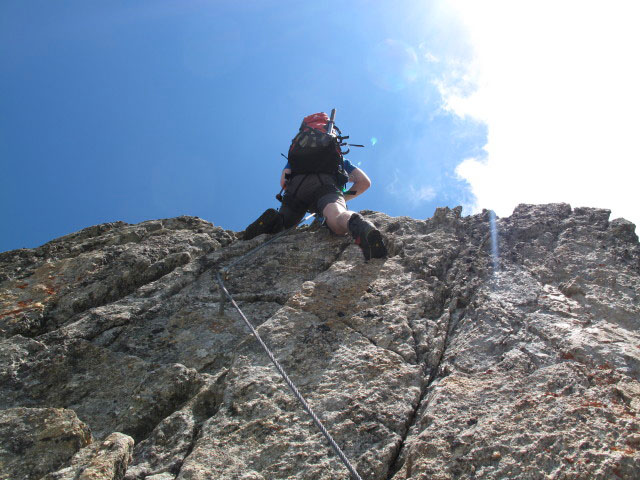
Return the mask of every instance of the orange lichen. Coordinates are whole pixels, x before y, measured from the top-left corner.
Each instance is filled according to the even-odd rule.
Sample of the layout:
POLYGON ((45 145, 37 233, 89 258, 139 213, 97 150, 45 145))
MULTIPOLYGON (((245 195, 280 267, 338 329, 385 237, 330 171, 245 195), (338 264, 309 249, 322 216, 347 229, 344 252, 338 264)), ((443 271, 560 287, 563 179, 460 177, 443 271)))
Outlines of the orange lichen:
POLYGON ((635 451, 640 447, 640 441, 639 443, 637 439, 627 439, 625 443, 627 444, 629 448, 635 451))
POLYGON ((614 446, 612 446, 611 445, 610 450, 618 452, 621 452, 629 455, 633 455, 635 453, 633 449, 629 448, 622 448, 614 446))
POLYGON ((0 312, 0 318, 2 318, 22 313, 26 311, 31 311, 44 310, 44 305, 39 302, 35 302, 31 299, 23 301, 18 301, 17 306, 21 307, 12 310, 4 311, 0 312))
POLYGON ((26 308, 21 308, 17 309, 2 313, 0 313, 0 318, 3 318, 12 315, 24 312, 25 310, 29 310, 29 307, 24 307, 26 308))
POLYGON ((27 283, 23 283, 25 284, 17 285, 17 288, 22 289, 24 289, 30 285, 27 283))

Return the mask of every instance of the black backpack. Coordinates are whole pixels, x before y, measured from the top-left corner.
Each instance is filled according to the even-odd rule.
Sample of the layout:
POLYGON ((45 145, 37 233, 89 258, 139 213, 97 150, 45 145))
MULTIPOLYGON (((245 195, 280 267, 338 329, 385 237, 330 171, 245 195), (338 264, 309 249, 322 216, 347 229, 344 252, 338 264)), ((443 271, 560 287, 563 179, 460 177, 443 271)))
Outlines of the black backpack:
MULTIPOLYGON (((343 155, 347 153, 342 151, 341 147, 345 145, 344 140, 349 137, 342 137, 340 131, 326 113, 322 112, 307 116, 303 120, 298 133, 292 140, 288 156, 289 164, 292 171, 292 175, 316 173, 323 173, 346 176, 344 169, 344 160, 343 155)), ((342 184, 347 183, 344 178, 338 182, 342 184)))

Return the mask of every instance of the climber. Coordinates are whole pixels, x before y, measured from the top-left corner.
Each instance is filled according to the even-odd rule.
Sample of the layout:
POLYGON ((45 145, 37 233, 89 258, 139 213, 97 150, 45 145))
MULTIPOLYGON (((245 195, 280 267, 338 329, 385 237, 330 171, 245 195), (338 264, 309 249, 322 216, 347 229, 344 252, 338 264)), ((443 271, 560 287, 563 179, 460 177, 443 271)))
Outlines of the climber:
POLYGON ((387 250, 380 231, 360 214, 347 209, 346 202, 364 193, 371 186, 371 181, 362 169, 356 167, 343 157, 340 148, 342 138, 333 134, 334 125, 325 112, 305 117, 299 132, 293 140, 289 152, 288 161, 281 174, 280 185, 284 193, 279 211, 272 208, 268 209, 245 230, 243 238, 248 240, 263 233, 276 233, 298 224, 307 211, 315 212, 325 218, 327 225, 334 234, 343 235, 350 233, 361 249, 366 260, 385 257, 387 250), (350 182, 354 183, 349 191, 343 191, 343 186, 350 182))

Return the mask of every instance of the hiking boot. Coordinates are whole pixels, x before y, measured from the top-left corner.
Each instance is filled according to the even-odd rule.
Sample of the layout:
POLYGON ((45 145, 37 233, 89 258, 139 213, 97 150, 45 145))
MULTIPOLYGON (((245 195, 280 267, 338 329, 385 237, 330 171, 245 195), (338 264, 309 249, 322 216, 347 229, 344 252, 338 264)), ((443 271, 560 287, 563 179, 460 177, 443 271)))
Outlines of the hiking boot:
POLYGON ((381 232, 369 221, 365 219, 358 213, 354 213, 349 220, 348 224, 348 228, 352 235, 356 244, 360 247, 366 260, 373 258, 382 258, 387 256, 387 249, 384 243, 381 232))
POLYGON ((264 212, 259 218, 246 228, 243 235, 243 240, 249 240, 264 233, 277 233, 283 229, 283 224, 282 217, 279 212, 272 208, 270 208, 264 212))

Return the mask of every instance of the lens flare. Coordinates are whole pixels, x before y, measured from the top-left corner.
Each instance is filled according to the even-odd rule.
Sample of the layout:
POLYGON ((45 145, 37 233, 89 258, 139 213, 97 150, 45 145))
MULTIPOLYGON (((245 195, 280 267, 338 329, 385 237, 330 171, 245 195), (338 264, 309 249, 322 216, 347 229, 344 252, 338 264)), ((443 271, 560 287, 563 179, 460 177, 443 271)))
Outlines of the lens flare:
POLYGON ((491 241, 491 253, 494 273, 498 272, 499 266, 499 257, 498 234, 498 229, 496 219, 496 215, 494 211, 489 211, 489 218, 491 241))
POLYGON ((374 146, 375 146, 378 141, 379 140, 375 137, 373 137, 369 140, 371 141, 371 145, 374 146))

